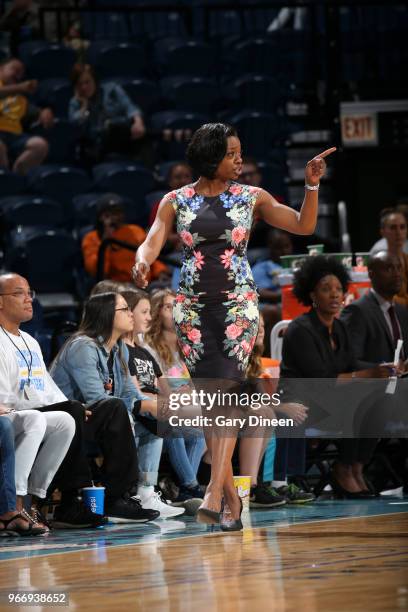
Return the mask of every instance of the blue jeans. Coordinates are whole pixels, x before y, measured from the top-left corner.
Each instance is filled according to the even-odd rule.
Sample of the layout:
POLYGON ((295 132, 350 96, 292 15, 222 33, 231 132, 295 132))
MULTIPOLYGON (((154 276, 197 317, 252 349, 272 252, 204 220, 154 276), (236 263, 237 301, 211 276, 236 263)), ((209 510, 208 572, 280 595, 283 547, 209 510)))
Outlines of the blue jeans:
POLYGON ((138 451, 139 477, 138 483, 147 486, 156 486, 158 481, 158 471, 162 450, 163 440, 149 431, 137 420, 134 427, 135 433, 135 441, 138 451))
POLYGON ((15 467, 14 438, 14 431, 12 423, 8 418, 0 417, 0 515, 16 509, 15 467))
POLYGON ((169 438, 165 440, 165 447, 168 453, 171 464, 177 474, 179 480, 179 484, 185 486, 195 486, 198 484, 197 477, 197 473, 203 453, 205 449, 205 440, 203 436, 191 436, 186 435, 186 437, 179 437, 169 438))

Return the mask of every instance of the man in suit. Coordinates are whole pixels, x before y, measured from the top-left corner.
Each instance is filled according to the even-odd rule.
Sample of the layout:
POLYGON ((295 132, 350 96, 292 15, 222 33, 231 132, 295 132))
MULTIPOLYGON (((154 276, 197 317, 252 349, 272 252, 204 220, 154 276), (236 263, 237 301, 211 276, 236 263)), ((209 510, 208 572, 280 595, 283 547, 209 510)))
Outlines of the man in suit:
POLYGON ((404 341, 399 367, 407 372, 407 361, 402 361, 408 358, 408 308, 394 302, 394 297, 400 290, 402 283, 402 274, 401 265, 397 257, 385 251, 380 251, 370 258, 368 265, 368 271, 372 286, 369 292, 345 308, 342 313, 341 318, 347 326, 355 353, 359 370, 369 368, 384 362, 393 362, 395 349, 398 339, 400 338, 404 341))
MULTIPOLYGON (((380 251, 372 256, 367 264, 372 287, 369 292, 345 308, 340 316, 348 328, 357 363, 357 369, 369 368, 381 363, 393 363, 395 350, 398 339, 403 339, 403 345, 398 366, 389 375, 399 375, 408 371, 408 308, 395 302, 393 297, 400 291, 402 284, 402 268, 398 257, 387 251, 380 251)), ((383 430, 385 437, 390 437, 385 431, 393 422, 406 423, 406 409, 407 381, 398 380, 395 395, 382 392, 376 387, 372 394, 366 398, 365 406, 368 406, 361 429, 369 437, 378 438, 383 430)), ((359 475, 361 485, 363 482, 362 465, 359 475)), ((357 418, 362 416, 356 413, 357 418)))

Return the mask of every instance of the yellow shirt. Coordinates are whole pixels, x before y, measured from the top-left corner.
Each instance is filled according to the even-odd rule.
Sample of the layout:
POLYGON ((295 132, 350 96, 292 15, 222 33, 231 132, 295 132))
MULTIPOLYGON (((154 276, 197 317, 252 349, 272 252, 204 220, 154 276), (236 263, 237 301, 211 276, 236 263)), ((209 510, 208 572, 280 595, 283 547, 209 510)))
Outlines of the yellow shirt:
MULTIPOLYGON (((10 96, 0 99, 0 131, 10 132, 18 135, 23 133, 22 120, 27 112, 28 104, 27 97, 20 95, 15 96, 10 96)), ((0 80, 0 86, 4 85, 0 80)))

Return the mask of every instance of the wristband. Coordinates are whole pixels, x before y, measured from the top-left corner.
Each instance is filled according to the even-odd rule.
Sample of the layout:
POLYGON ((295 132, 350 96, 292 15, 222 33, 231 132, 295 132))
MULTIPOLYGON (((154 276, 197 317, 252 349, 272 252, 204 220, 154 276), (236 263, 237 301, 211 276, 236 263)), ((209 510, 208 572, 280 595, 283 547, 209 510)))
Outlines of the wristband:
POLYGON ((311 185, 305 184, 305 188, 310 191, 318 191, 319 189, 320 183, 316 185, 311 185))

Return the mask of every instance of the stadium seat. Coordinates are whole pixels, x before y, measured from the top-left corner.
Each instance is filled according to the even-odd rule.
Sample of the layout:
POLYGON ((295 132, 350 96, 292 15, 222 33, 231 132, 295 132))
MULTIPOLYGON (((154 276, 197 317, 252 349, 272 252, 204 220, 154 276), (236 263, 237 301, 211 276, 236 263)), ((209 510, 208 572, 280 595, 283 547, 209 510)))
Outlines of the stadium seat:
POLYGON ((255 38, 251 39, 239 41, 229 49, 223 52, 226 59, 226 64, 231 63, 231 70, 237 77, 245 73, 252 73, 269 75, 275 77, 279 74, 287 71, 289 64, 289 59, 280 53, 276 43, 264 38, 255 38))
POLYGON ((215 79, 205 78, 198 76, 183 75, 164 78, 160 84, 163 99, 168 101, 172 107, 178 110, 201 112, 210 112, 215 110, 216 104, 219 99, 219 89, 215 79))
POLYGON ((83 170, 69 166, 59 165, 44 165, 30 172, 29 179, 30 190, 61 202, 64 204, 66 213, 72 216, 72 199, 74 195, 86 192, 91 190, 91 182, 88 176, 83 170))
POLYGON ((57 117, 67 117, 69 102, 74 93, 72 86, 69 80, 64 78, 54 78, 50 79, 46 79, 41 81, 35 94, 35 98, 41 106, 51 107, 57 117))
POLYGON ((34 48, 28 56, 25 61, 27 73, 30 77, 41 79, 55 78, 59 78, 63 75, 68 75, 72 67, 76 60, 76 55, 73 50, 62 45, 48 43, 44 45, 34 48))
POLYGON ((157 190, 150 193, 145 196, 146 205, 149 211, 150 211, 155 204, 160 201, 167 192, 168 191, 162 190, 157 190))
POLYGON ((6 228, 12 228, 19 225, 24 226, 43 226, 47 225, 57 227, 62 225, 65 219, 63 206, 58 202, 48 198, 38 197, 30 195, 20 195, 0 199, 0 211, 6 223, 6 228))
MULTIPOLYGON (((187 35, 186 25, 182 14, 178 12, 166 10, 162 11, 149 11, 148 8, 142 12, 136 12, 130 15, 130 30, 132 38, 148 37, 152 39, 157 39, 170 36, 175 36, 185 38, 187 35)), ((149 1, 149 7, 153 4, 152 0, 149 1)), ((161 0, 157 4, 164 4, 161 0)))
POLYGON ((242 109, 258 110, 268 112, 273 112, 276 108, 284 103, 284 93, 277 80, 270 76, 252 73, 243 75, 232 82, 226 85, 226 92, 232 95, 236 106, 242 109))
MULTIPOLYGON (((197 113, 172 110, 173 111, 163 111, 153 114, 150 119, 151 127, 153 133, 160 137, 164 130, 183 130, 185 135, 194 131, 204 123, 209 121, 208 115, 197 113)), ((174 137, 167 141, 160 140, 160 153, 161 159, 166 160, 183 159, 185 155, 185 151, 187 143, 187 139, 185 138, 179 141, 174 137)))
POLYGON ((150 113, 160 109, 161 101, 158 92, 158 85, 154 82, 150 80, 142 78, 131 78, 121 77, 113 79, 110 79, 122 86, 133 102, 141 108, 144 113, 150 113))
POLYGON ((282 118, 274 114, 245 110, 228 118, 228 122, 237 128, 245 154, 259 158, 267 158, 270 149, 279 145, 285 137, 285 126, 282 118))
POLYGON ((11 246, 6 255, 6 263, 8 268, 28 279, 31 285, 36 291, 44 293, 75 292, 75 273, 80 257, 79 247, 73 237, 67 231, 28 227, 12 231, 10 238, 11 246))
POLYGON ((119 77, 135 77, 143 75, 145 68, 145 53, 143 47, 140 45, 124 42, 122 43, 108 43, 101 47, 95 54, 95 67, 99 77, 105 79, 119 77))
POLYGON ((22 192, 26 190, 27 183, 25 178, 18 175, 3 168, 0 168, 0 194, 3 196, 8 196, 15 195, 22 192))
POLYGON ((49 143, 49 150, 46 162, 49 164, 65 164, 75 161, 77 138, 79 134, 80 128, 67 120, 62 118, 56 118, 51 129, 46 129, 37 124, 31 128, 31 133, 43 137, 49 143))
MULTIPOLYGON (((76 195, 72 201, 74 212, 74 223, 76 228, 83 228, 87 227, 87 231, 89 231, 89 226, 94 227, 97 213, 97 205, 103 194, 96 192, 91 193, 76 195)), ((144 220, 143 214, 140 214, 140 210, 136 205, 134 200, 128 197, 120 196, 119 200, 123 205, 125 209, 125 221, 131 223, 131 222, 136 223, 141 220, 141 215, 144 220)))
POLYGON ((124 13, 106 12, 95 13, 91 12, 86 12, 85 10, 81 12, 81 21, 84 38, 94 41, 99 40, 122 41, 130 40, 130 33, 127 17, 124 13))
POLYGON ((198 74, 203 77, 211 76, 216 67, 216 48, 206 43, 191 39, 189 40, 169 40, 165 49, 162 44, 155 49, 158 62, 158 67, 162 75, 196 75, 198 74))

